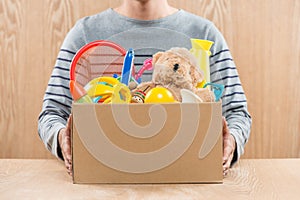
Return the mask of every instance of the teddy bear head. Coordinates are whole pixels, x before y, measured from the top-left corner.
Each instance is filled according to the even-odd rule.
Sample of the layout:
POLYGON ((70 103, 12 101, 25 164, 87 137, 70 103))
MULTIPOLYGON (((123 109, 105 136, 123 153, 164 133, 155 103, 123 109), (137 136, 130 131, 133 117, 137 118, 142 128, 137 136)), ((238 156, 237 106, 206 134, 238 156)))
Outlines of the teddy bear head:
POLYGON ((191 90, 196 87, 198 83, 203 81, 204 77, 200 70, 199 66, 198 66, 196 58, 185 48, 180 48, 176 47, 164 52, 160 52, 156 53, 153 57, 152 63, 154 67, 153 73, 152 82, 158 85, 166 86, 167 87, 172 85, 174 87, 183 88, 191 90))

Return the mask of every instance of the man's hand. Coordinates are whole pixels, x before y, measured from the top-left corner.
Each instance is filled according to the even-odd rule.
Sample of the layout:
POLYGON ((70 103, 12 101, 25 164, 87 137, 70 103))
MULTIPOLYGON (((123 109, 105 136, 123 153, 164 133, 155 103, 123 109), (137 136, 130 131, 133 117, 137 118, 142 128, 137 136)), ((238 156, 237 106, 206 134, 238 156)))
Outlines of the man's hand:
POLYGON ((236 146, 235 138, 231 135, 228 127, 227 124, 225 117, 223 117, 223 174, 224 176, 228 173, 234 153, 236 146))
POLYGON ((71 140, 70 136, 71 130, 71 120, 72 116, 71 114, 67 122, 66 127, 66 128, 61 129, 59 132, 58 138, 60 147, 61 149, 67 171, 69 175, 72 175, 72 164, 71 147, 71 140))

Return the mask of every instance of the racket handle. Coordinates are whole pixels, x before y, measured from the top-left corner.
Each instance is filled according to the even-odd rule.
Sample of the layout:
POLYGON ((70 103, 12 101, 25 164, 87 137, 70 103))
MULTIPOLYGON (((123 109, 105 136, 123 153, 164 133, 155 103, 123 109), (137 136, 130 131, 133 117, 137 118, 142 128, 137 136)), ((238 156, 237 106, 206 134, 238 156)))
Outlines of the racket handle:
POLYGON ((121 77, 121 83, 122 83, 128 86, 131 78, 133 65, 134 55, 134 50, 130 48, 127 52, 125 56, 124 61, 121 77))

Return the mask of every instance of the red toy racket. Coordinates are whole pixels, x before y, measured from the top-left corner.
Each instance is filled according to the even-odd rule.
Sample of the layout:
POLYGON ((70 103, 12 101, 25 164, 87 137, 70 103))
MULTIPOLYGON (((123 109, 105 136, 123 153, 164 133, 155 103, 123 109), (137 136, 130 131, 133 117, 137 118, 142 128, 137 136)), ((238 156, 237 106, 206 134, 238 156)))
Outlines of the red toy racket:
POLYGON ((126 55, 126 50, 120 46, 112 42, 103 40, 99 40, 90 43, 84 46, 77 52, 72 61, 71 66, 70 75, 70 79, 75 81, 83 86, 85 86, 87 83, 95 78, 102 76, 108 76, 112 77, 114 73, 115 74, 121 75, 123 66, 124 59, 125 53, 126 55))

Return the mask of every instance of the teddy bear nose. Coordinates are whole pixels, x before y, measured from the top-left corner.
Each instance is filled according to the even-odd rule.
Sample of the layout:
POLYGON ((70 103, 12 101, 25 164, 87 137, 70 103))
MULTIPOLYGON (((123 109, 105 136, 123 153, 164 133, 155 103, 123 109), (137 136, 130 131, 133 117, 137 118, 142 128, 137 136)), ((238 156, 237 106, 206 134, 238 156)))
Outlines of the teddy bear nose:
POLYGON ((179 66, 179 64, 175 63, 177 64, 172 65, 174 66, 173 70, 176 72, 178 70, 179 66))

